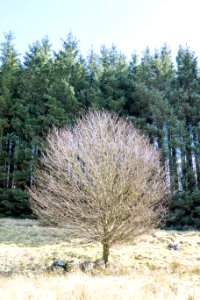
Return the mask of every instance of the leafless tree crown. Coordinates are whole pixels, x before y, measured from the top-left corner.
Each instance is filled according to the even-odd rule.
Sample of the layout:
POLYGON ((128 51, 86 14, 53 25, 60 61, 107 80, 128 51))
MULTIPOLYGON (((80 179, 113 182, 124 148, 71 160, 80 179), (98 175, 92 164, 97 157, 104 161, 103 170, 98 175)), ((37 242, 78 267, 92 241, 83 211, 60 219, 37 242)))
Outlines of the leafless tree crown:
POLYGON ((136 236, 150 229, 158 224, 165 213, 165 205, 167 190, 164 173, 159 161, 159 153, 153 149, 148 140, 135 129, 131 123, 116 116, 105 112, 89 112, 86 116, 79 120, 73 129, 54 130, 47 138, 48 146, 40 161, 42 167, 34 173, 35 186, 30 191, 32 208, 38 217, 47 223, 67 227, 70 232, 84 238, 101 242, 103 245, 107 243, 109 247, 117 243, 129 242, 136 236))

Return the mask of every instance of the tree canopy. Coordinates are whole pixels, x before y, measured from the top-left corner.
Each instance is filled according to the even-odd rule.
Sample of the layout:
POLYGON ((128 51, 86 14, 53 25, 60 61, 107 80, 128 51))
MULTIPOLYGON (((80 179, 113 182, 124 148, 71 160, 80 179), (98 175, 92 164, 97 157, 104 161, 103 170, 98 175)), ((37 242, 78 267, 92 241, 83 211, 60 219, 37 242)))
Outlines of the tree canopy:
POLYGON ((134 52, 130 61, 114 46, 110 48, 102 46, 98 55, 91 48, 86 58, 82 55, 77 41, 71 33, 64 39, 61 49, 56 52, 52 50, 50 41, 46 38, 31 44, 22 61, 15 48, 13 33, 8 33, 1 44, 0 57, 0 215, 6 215, 23 216, 31 213, 27 194, 24 187, 34 185, 32 174, 37 160, 45 146, 45 137, 53 126, 60 128, 73 125, 75 118, 80 116, 90 108, 102 108, 126 117, 149 138, 152 144, 161 151, 162 155, 161 159, 165 166, 170 187, 174 195, 171 204, 171 214, 167 223, 168 226, 186 227, 190 226, 200 228, 200 147, 199 143, 200 129, 200 78, 198 61, 194 53, 187 47, 180 46, 174 63, 172 59, 170 49, 165 45, 152 53, 148 48, 143 53, 140 59, 134 52))
POLYGON ((66 233, 101 243, 103 247, 103 258, 106 264, 108 262, 109 250, 112 245, 133 241, 135 237, 156 227, 165 216, 167 198, 170 192, 163 169, 159 161, 159 153, 139 131, 134 128, 131 122, 112 114, 99 111, 94 112, 90 111, 78 121, 73 128, 55 129, 47 136, 47 147, 40 159, 40 167, 35 170, 34 175, 35 185, 29 189, 32 210, 44 224, 52 225, 66 228, 66 233))

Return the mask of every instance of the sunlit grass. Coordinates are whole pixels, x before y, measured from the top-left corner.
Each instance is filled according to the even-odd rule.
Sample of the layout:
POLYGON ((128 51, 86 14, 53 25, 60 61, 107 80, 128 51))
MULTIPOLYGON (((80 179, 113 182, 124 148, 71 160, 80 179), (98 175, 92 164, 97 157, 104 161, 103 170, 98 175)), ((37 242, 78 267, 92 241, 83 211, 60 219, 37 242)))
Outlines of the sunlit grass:
POLYGON ((56 258, 67 260, 75 259, 80 262, 87 260, 93 261, 101 257, 101 245, 97 243, 88 244, 79 239, 71 239, 65 230, 38 226, 37 221, 4 219, 0 219, 0 299, 83 299, 196 299, 200 299, 200 232, 196 231, 184 232, 157 230, 148 235, 144 235, 131 244, 111 248, 110 265, 104 270, 93 270, 85 275, 80 269, 70 273, 61 273, 60 275, 49 272, 48 268, 56 258), (168 243, 178 241, 181 249, 177 251, 168 249, 168 243))
POLYGON ((135 274, 131 276, 120 276, 92 277, 88 275, 76 273, 64 276, 60 275, 51 276, 47 275, 39 275, 31 277, 16 276, 13 278, 7 279, 3 278, 0 282, 0 294, 2 300, 13 299, 17 300, 38 299, 73 300, 78 299, 83 300, 87 299, 94 300, 110 299, 119 300, 141 300, 156 299, 160 300, 187 299, 199 299, 199 289, 197 283, 191 282, 185 278, 180 280, 179 277, 167 275, 164 276, 155 271, 151 272, 151 276, 144 274, 135 274))

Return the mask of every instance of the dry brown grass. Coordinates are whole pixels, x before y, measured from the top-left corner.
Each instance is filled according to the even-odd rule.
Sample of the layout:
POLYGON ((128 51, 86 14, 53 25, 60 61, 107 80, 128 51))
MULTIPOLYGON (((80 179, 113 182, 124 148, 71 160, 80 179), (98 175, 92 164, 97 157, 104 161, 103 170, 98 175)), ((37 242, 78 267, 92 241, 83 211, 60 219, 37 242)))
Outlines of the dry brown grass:
POLYGON ((70 259, 75 258, 81 261, 85 259, 94 260, 101 257, 101 246, 97 244, 87 244, 80 240, 73 240, 61 229, 39 227, 35 221, 19 221, 8 219, 0 219, 0 300, 21 299, 46 299, 50 300, 75 299, 164 299, 196 300, 200 298, 200 285, 199 281, 200 269, 200 232, 192 231, 184 232, 155 230, 151 235, 145 235, 137 239, 132 245, 116 247, 111 250, 110 265, 106 270, 85 274, 80 271, 58 275, 49 273, 45 270, 51 265, 53 259, 70 259), (180 251, 168 250, 167 245, 173 241, 178 241, 181 247, 180 251))
POLYGON ((130 276, 121 276, 93 277, 83 274, 73 274, 65 276, 43 276, 25 277, 21 276, 8 279, 2 279, 1 281, 0 290, 1 300, 6 300, 10 299, 19 300, 25 300, 29 299, 40 300, 78 300, 76 299, 85 300, 112 300, 146 300, 150 299, 167 300, 179 299, 180 300, 199 299, 199 289, 196 283, 174 276, 167 275, 163 276, 159 272, 151 271, 151 276, 143 274, 137 274, 130 276))

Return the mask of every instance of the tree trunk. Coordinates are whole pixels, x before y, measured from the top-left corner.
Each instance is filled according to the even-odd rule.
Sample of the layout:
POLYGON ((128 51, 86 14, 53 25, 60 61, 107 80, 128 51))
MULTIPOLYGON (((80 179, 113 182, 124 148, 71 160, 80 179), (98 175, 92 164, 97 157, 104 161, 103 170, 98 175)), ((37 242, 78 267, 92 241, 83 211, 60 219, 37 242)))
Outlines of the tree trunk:
POLYGON ((109 252, 110 247, 108 243, 103 243, 103 257, 105 264, 106 266, 108 262, 109 252))

